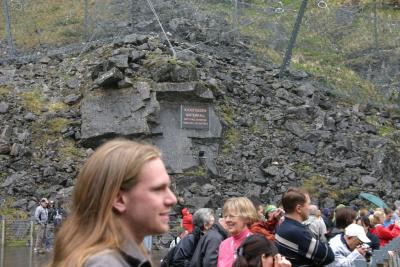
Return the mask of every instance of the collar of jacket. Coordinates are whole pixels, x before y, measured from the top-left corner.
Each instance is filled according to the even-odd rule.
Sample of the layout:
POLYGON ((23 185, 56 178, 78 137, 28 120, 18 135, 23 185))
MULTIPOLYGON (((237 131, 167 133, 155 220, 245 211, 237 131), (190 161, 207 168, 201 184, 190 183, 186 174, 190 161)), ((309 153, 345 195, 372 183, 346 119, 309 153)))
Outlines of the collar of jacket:
POLYGON ((151 265, 149 259, 142 254, 139 250, 139 247, 135 244, 134 243, 129 241, 125 241, 120 250, 121 254, 129 264, 133 266, 144 267, 150 267, 151 265))
POLYGON ((344 237, 344 233, 342 233, 340 237, 341 240, 349 251, 352 252, 347 243, 344 237))
POLYGON ((222 239, 226 239, 228 237, 228 233, 219 222, 215 223, 214 222, 213 228, 217 230, 221 235, 224 238, 222 239))

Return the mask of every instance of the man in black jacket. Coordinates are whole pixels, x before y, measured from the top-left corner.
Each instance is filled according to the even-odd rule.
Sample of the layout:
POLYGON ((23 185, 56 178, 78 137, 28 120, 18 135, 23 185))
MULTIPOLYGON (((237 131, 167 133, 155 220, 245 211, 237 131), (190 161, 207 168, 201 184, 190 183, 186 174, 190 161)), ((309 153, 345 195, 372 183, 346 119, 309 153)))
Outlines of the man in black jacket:
POLYGON ((219 246, 222 241, 228 237, 228 234, 226 230, 226 225, 224 219, 220 218, 218 222, 214 224, 210 230, 200 240, 193 255, 192 259, 190 263, 190 267, 217 267, 218 254, 219 246))

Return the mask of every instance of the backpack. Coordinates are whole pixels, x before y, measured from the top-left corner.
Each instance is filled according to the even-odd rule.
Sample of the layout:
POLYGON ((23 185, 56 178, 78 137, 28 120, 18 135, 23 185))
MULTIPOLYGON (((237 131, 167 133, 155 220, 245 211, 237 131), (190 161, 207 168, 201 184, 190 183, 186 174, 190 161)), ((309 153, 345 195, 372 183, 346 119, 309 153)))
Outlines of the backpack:
MULTIPOLYGON (((160 267, 168 267, 172 266, 171 264, 177 248, 178 246, 176 245, 170 249, 169 250, 165 257, 161 260, 160 267)), ((177 237, 174 238, 175 242, 176 244, 177 242, 177 237)))

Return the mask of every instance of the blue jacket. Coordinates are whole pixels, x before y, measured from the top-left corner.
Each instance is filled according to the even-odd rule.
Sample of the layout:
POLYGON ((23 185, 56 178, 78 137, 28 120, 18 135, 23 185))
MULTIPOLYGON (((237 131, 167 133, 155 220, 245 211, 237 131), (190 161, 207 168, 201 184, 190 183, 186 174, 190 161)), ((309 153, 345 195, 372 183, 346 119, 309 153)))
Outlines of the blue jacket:
POLYGON ((275 241, 280 254, 284 256, 292 263, 292 267, 309 266, 317 266, 326 265, 334 261, 334 253, 327 243, 316 240, 312 235, 306 226, 295 220, 285 217, 284 221, 278 228, 275 235, 276 241, 275 241))

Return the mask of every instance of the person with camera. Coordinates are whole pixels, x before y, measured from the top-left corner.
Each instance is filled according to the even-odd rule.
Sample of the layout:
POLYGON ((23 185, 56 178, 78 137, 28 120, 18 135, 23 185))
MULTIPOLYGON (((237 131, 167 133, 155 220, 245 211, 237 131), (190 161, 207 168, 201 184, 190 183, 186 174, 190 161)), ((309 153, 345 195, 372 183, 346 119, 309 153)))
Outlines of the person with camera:
POLYGON ((335 255, 335 260, 327 267, 350 267, 355 265, 354 261, 359 259, 366 260, 366 255, 369 250, 366 244, 370 242, 370 239, 366 235, 364 228, 361 226, 353 223, 346 227, 344 233, 337 235, 330 240, 329 244, 335 255))

